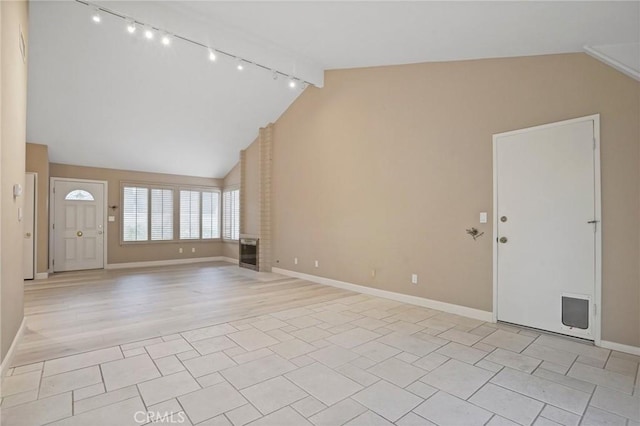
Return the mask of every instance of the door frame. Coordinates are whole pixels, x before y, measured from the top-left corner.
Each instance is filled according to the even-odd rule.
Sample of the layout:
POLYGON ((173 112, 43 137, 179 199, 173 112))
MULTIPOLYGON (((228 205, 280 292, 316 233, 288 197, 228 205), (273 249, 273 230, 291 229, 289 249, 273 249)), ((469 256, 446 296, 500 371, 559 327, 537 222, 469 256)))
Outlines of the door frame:
POLYGON ((49 272, 51 275, 54 271, 53 262, 55 255, 55 230, 52 228, 55 221, 55 195, 54 191, 55 187, 55 183, 60 181, 102 184, 104 186, 103 201, 103 230, 104 234, 103 243, 103 269, 106 269, 107 265, 108 229, 107 231, 108 204, 107 200, 108 196, 108 181, 70 178, 56 177, 51 177, 50 180, 49 197, 50 201, 49 210, 49 230, 50 234, 49 243, 49 272))
MULTIPOLYGON (((26 175, 34 175, 34 183, 33 194, 34 198, 33 227, 33 272, 33 276, 32 281, 38 279, 37 267, 38 263, 38 245, 37 245, 38 227, 38 173, 29 171, 24 173, 26 175)), ((25 181, 25 187, 26 185, 26 179, 25 181)))
POLYGON ((493 240, 493 310, 492 317, 493 323, 497 322, 498 310, 498 203, 497 195, 498 185, 497 160, 497 142, 500 137, 509 136, 582 122, 592 122, 594 138, 594 184, 595 220, 597 220, 595 236, 595 263, 594 268, 595 282, 594 297, 593 330, 594 344, 601 346, 601 327, 602 307, 601 303, 602 293, 602 225, 601 202, 601 177, 600 154, 600 114, 591 115, 567 120, 500 133, 493 135, 493 240))

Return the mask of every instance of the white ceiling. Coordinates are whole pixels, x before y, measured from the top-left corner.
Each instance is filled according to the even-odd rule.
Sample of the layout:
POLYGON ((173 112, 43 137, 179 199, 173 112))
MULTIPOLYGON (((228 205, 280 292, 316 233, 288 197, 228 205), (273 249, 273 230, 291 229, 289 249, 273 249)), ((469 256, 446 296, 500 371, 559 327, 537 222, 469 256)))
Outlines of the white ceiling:
MULTIPOLYGON (((270 72, 251 67, 240 73, 231 59, 208 63, 206 50, 175 39, 169 48, 126 33, 122 20, 104 14, 100 25, 90 21, 90 8, 72 1, 30 1, 28 141, 49 145, 51 162, 222 178, 238 160, 238 152, 252 142, 260 127, 276 120, 302 91, 288 89, 286 79, 273 80, 270 72)), ((319 87, 323 86, 323 70, 408 63, 518 56, 582 51, 583 45, 606 45, 640 42, 640 2, 582 2, 578 1, 468 2, 270 2, 147 2, 99 1, 100 5, 141 21, 310 81, 319 87)))

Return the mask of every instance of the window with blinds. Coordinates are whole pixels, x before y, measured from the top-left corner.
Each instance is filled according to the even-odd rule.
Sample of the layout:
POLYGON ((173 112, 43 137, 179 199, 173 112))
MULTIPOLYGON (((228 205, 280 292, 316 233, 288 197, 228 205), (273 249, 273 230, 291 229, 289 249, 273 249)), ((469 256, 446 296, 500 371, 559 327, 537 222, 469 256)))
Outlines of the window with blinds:
POLYGON ((180 189, 170 186, 140 185, 134 184, 122 184, 122 242, 148 242, 177 241, 174 224, 179 225, 179 240, 196 240, 217 239, 221 238, 221 195, 219 191, 213 188, 201 189, 180 189), (174 201, 175 195, 178 190, 179 197, 174 201))
POLYGON ((148 188, 140 187, 129 187, 125 186, 123 189, 123 219, 122 223, 123 237, 123 241, 127 242, 138 241, 144 241, 148 240, 148 188))
POLYGON ((240 191, 236 189, 236 190, 225 191, 223 194, 223 239, 234 240, 239 240, 239 224, 240 214, 239 195, 240 191))
POLYGON ((173 220, 174 216, 173 203, 173 190, 169 189, 151 189, 151 240, 157 241, 168 240, 173 240, 173 220))
POLYGON ((173 240, 173 221, 174 213, 173 190, 164 188, 153 188, 138 186, 129 186, 125 185, 122 189, 123 218, 122 223, 122 242, 157 241, 173 240))
POLYGON ((220 238, 219 214, 220 196, 219 192, 205 192, 201 192, 202 202, 202 239, 209 239, 220 238))
POLYGON ((200 191, 184 190, 180 190, 180 239, 200 239, 200 191))
POLYGON ((220 194, 216 191, 190 190, 180 190, 180 239, 215 239, 220 238, 220 194))

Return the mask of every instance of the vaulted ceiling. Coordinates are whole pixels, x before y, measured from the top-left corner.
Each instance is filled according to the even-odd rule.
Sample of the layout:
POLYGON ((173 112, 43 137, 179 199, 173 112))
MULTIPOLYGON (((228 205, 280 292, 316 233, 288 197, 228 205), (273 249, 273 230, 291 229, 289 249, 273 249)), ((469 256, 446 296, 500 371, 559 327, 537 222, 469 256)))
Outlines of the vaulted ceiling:
POLYGON ((100 24, 92 21, 93 8, 75 1, 30 1, 29 55, 28 142, 48 144, 52 162, 222 178, 238 160, 238 152, 252 142, 260 127, 276 120, 301 93, 301 87, 289 88, 287 77, 273 78, 273 69, 323 87, 323 70, 423 62, 534 55, 583 51, 584 45, 610 45, 640 42, 640 2, 540 1, 506 2, 401 2, 271 2, 207 2, 101 1, 93 4, 174 34, 168 47, 159 42, 160 33, 151 41, 145 39, 140 28, 134 35, 127 33, 125 20, 103 12, 100 24), (179 39, 178 35, 265 66, 266 70, 246 63, 243 72, 236 70, 237 61, 219 54, 215 63, 208 60, 208 50, 179 39))

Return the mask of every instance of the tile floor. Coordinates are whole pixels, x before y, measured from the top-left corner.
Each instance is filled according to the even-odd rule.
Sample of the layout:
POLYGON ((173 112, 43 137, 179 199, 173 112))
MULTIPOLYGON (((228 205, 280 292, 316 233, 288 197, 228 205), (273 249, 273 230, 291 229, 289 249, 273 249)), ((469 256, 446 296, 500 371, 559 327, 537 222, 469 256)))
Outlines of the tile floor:
POLYGON ((574 341, 500 324, 491 324, 446 313, 364 295, 354 294, 335 300, 251 318, 13 368, 2 381, 1 425, 134 425, 158 423, 188 425, 411 425, 622 425, 640 425, 640 357, 594 347, 574 341))

